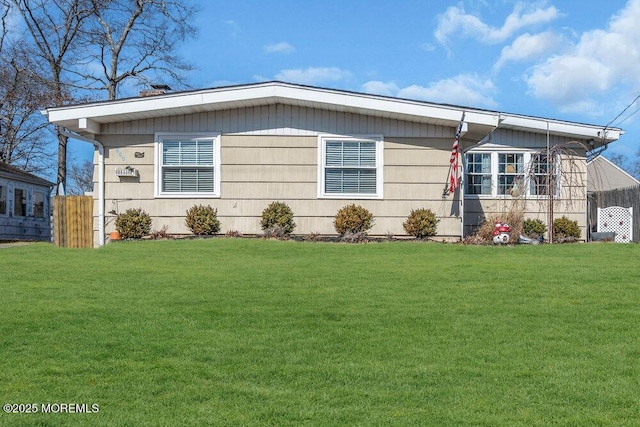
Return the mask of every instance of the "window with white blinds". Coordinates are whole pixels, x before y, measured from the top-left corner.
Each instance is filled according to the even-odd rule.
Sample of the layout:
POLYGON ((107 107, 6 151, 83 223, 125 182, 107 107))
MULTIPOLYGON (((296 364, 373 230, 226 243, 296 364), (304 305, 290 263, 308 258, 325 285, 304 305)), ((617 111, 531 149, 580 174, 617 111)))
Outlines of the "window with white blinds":
POLYGON ((320 178, 321 185, 320 196, 325 197, 377 198, 382 196, 381 192, 382 154, 382 140, 348 138, 321 138, 322 174, 320 178))
POLYGON ((196 138, 192 139, 184 138, 168 137, 159 141, 159 195, 185 195, 218 197, 219 191, 219 155, 218 138, 196 138))

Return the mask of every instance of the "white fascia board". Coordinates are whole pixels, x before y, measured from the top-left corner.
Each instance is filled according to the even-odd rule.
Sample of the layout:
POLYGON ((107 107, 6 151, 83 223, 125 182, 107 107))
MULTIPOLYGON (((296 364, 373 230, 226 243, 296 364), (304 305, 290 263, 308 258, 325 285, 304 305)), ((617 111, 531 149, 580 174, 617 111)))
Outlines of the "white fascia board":
MULTIPOLYGON (((371 95, 335 92, 327 90, 294 87, 288 86, 276 86, 275 91, 275 96, 282 99, 303 100, 315 105, 331 105, 381 113, 386 113, 390 115, 403 115, 417 117, 424 117, 451 122, 452 126, 457 126, 461 119, 463 108, 457 108, 440 105, 434 105, 408 100, 383 98, 371 95)), ((499 120, 499 112, 466 111, 465 122, 469 123, 497 127, 499 120)))
MULTIPOLYGON (((556 121, 557 120, 548 120, 541 118, 534 118, 518 116, 513 116, 502 114, 500 122, 500 127, 533 132, 544 133, 548 130, 550 134, 557 135, 564 135, 584 139, 602 139, 605 135, 603 135, 603 127, 556 121)), ((620 138, 621 129, 607 129, 606 132, 606 141, 614 141, 620 138)))
MULTIPOLYGON (((369 111, 391 116, 401 116, 422 117, 450 122, 453 127, 458 125, 463 109, 445 106, 427 104, 408 100, 391 99, 369 95, 340 92, 322 89, 292 86, 285 84, 266 84, 257 86, 213 89, 194 92, 162 95, 75 106, 51 108, 47 110, 50 122, 58 123, 70 120, 92 120, 97 123, 109 123, 109 116, 119 116, 129 114, 158 111, 166 111, 169 115, 172 109, 190 108, 200 111, 204 108, 218 104, 232 105, 237 102, 265 100, 265 104, 269 101, 285 101, 303 102, 315 107, 332 106, 338 108, 353 109, 365 112, 369 111)), ((496 127, 499 120, 499 112, 466 111, 465 122, 496 127)), ((78 124, 82 129, 82 123, 78 124)))

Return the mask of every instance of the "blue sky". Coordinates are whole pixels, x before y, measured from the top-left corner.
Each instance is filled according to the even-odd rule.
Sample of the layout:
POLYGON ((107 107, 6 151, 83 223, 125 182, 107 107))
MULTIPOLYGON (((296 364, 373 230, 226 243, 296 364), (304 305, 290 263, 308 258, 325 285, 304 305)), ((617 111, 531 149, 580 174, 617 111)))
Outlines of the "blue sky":
MULTIPOLYGON (((608 124, 640 94, 640 0, 547 0, 537 1, 481 0, 446 1, 442 0, 357 0, 204 1, 196 23, 199 35, 180 50, 183 57, 197 68, 189 78, 194 88, 201 88, 275 80, 444 103, 602 125, 608 124)), ((606 151, 634 157, 640 146, 640 114, 633 114, 640 106, 639 101, 613 124, 627 132, 606 151)))

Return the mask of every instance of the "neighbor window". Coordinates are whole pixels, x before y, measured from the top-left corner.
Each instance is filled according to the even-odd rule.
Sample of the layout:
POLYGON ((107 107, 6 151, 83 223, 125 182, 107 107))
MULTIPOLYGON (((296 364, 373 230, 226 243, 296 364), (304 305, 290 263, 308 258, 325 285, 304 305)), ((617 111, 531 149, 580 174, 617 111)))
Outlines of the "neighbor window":
POLYGON ((319 197, 356 198, 382 198, 382 140, 377 138, 373 139, 366 138, 336 137, 320 137, 321 166, 319 180, 320 186, 319 197))
POLYGON ((45 197, 44 193, 35 191, 33 194, 34 200, 33 216, 37 218, 45 218, 45 197))
POLYGON ((508 196, 517 197, 527 195, 536 196, 548 194, 547 156, 545 154, 526 152, 504 152, 498 151, 490 152, 470 152, 465 154, 465 194, 470 195, 499 196, 508 196))
POLYGON ((219 146, 219 137, 201 137, 191 138, 180 136, 165 135, 160 137, 158 143, 158 157, 159 170, 157 194, 163 196, 194 196, 219 197, 219 175, 220 171, 219 146))
POLYGON ((4 214, 3 215, 7 213, 7 190, 6 186, 0 185, 0 214, 4 214))
POLYGON ((14 191, 14 216, 21 216, 23 217, 27 215, 27 204, 26 197, 27 195, 26 190, 15 188, 14 191))

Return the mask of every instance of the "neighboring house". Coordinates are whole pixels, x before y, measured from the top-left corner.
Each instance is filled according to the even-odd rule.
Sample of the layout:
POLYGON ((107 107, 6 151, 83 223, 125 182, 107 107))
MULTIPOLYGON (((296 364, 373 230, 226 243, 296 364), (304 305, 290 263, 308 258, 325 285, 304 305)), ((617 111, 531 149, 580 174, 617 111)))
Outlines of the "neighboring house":
POLYGON ((104 212, 141 208, 152 216, 154 229, 167 225, 170 233, 188 233, 184 220, 187 209, 198 203, 217 208, 223 231, 237 230, 247 234, 260 233, 259 218, 270 201, 285 201, 295 213, 296 234, 318 233, 334 235, 333 218, 340 208, 351 203, 361 204, 376 216, 372 234, 405 235, 402 224, 412 209, 429 208, 438 216, 438 240, 458 240, 475 228, 485 216, 514 208, 523 209, 527 216, 545 219, 548 206, 545 179, 546 160, 539 151, 577 140, 576 155, 560 155, 578 165, 570 177, 557 180, 555 216, 567 215, 586 228, 586 150, 617 140, 623 131, 590 125, 491 111, 277 82, 267 82, 51 108, 46 111, 49 121, 69 130, 68 135, 95 144, 96 244, 102 244, 107 233, 113 228, 113 217, 104 212), (447 191, 452 144, 464 111, 460 144, 464 184, 449 195, 447 191))
POLYGON ((0 240, 42 240, 47 241, 51 239, 50 200, 50 194, 54 184, 41 178, 4 163, 0 161, 0 240))
POLYGON ((602 156, 598 156, 587 163, 587 177, 588 175, 587 186, 588 192, 595 192, 606 191, 640 185, 640 181, 606 158, 602 156))

